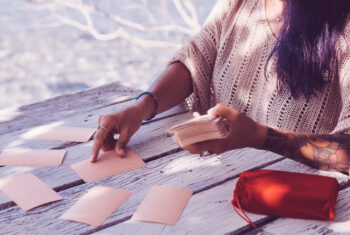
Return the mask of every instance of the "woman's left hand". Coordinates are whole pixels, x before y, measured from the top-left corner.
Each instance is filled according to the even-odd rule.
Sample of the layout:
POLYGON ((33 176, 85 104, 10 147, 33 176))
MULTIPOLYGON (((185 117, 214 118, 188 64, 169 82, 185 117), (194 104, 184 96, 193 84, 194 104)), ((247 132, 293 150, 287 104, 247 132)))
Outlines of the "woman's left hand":
POLYGON ((208 114, 213 116, 222 117, 226 119, 229 125, 229 131, 225 138, 206 141, 201 142, 191 145, 182 148, 191 153, 202 153, 206 151, 213 153, 221 153, 230 150, 247 147, 260 148, 262 147, 265 141, 267 133, 267 127, 259 124, 237 110, 222 104, 217 104, 216 106, 208 111, 208 114))

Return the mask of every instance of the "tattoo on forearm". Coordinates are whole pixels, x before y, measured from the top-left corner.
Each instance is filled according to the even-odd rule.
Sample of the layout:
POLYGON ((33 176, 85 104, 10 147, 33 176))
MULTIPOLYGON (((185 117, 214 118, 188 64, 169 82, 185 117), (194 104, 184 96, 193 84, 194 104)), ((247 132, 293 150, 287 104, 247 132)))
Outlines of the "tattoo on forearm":
POLYGON ((268 128, 267 138, 263 147, 263 148, 300 162, 322 170, 337 171, 345 173, 349 173, 350 159, 350 134, 335 134, 315 135, 303 134, 285 133, 277 131, 271 128, 268 128))

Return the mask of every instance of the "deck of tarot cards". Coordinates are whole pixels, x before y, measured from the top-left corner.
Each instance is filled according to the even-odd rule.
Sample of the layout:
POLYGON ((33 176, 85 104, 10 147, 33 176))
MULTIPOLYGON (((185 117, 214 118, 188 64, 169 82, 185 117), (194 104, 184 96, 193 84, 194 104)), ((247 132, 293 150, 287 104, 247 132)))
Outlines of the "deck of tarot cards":
POLYGON ((206 115, 196 117, 185 122, 174 126, 167 132, 173 134, 178 144, 183 147, 196 143, 209 140, 224 138, 227 134, 229 130, 228 124, 224 118, 206 115))

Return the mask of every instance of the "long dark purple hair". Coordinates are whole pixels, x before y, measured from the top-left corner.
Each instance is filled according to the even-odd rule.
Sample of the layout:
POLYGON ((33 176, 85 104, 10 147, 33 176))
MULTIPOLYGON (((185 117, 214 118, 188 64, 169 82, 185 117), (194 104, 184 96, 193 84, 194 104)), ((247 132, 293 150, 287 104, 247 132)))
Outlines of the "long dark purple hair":
POLYGON ((283 19, 284 23, 276 44, 267 61, 265 68, 265 76, 267 65, 275 54, 277 59, 276 71, 280 82, 289 88, 293 97, 296 98, 302 95, 308 99, 314 94, 316 90, 320 90, 325 84, 330 81, 337 63, 336 50, 338 40, 343 36, 344 30, 350 10, 350 0, 283 0, 284 4, 283 19))

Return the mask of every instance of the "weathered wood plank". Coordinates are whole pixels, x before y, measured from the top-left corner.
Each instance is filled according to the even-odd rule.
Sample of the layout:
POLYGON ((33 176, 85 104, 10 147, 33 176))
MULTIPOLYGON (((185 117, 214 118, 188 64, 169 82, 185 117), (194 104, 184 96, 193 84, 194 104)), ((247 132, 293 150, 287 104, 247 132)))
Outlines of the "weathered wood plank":
MULTIPOLYGON (((105 229, 95 234, 165 234, 225 234, 234 232, 238 234, 250 230, 250 226, 236 214, 232 207, 231 202, 235 185, 238 179, 234 179, 225 183, 194 195, 191 199, 179 221, 175 226, 168 226, 159 224, 140 222, 126 221, 105 229)), ((348 177, 342 174, 337 173, 321 172, 288 159, 269 165, 266 169, 280 170, 324 175, 336 177, 340 183, 344 184, 348 181, 348 177)), ((277 227, 260 234, 292 234, 305 234, 309 234, 316 231, 322 233, 329 230, 319 229, 312 230, 312 225, 315 225, 314 221, 300 220, 294 220, 300 223, 294 223, 292 219, 285 219, 284 228, 277 227), (307 230, 303 230, 298 228, 305 226, 307 223, 309 226, 307 230)), ((344 220, 344 218, 349 218, 350 212, 350 188, 341 192, 337 205, 337 210, 343 208, 343 214, 339 214, 336 218, 343 218, 340 223, 324 222, 315 221, 323 225, 325 223, 333 227, 340 227, 347 220, 349 224, 350 219, 344 220), (346 200, 349 205, 345 205, 343 194, 347 194, 348 198, 346 200)), ((268 220, 268 216, 247 213, 250 219, 256 222, 268 220)), ((256 234, 262 230, 254 230, 251 234, 256 234)), ((275 222, 266 226, 267 228, 275 222)))
POLYGON ((77 186, 60 192, 60 194, 65 200, 37 208, 27 213, 22 211, 16 206, 0 211, 0 224, 4 227, 2 232, 8 234, 16 234, 25 231, 29 233, 42 234, 60 234, 71 233, 76 234, 93 232, 97 230, 84 224, 80 224, 59 220, 58 217, 63 213, 82 195, 90 188, 96 185, 102 185, 121 188, 132 192, 130 197, 107 221, 100 229, 106 226, 111 226, 129 218, 134 212, 151 186, 158 185, 171 185, 191 188, 196 192, 203 190, 222 183, 237 177, 240 172, 256 167, 262 166, 282 158, 276 154, 250 149, 243 149, 225 153, 217 156, 210 156, 203 158, 196 155, 190 155, 184 152, 177 153, 149 162, 145 168, 122 174, 98 181, 77 186), (20 222, 21 226, 17 226, 20 222))
POLYGON ((78 113, 82 113, 96 109, 105 106, 114 104, 135 98, 135 96, 141 91, 134 89, 125 87, 116 82, 102 86, 74 93, 72 94, 60 96, 40 102, 20 107, 14 110, 4 110, 0 112, 0 135, 49 123, 69 117, 74 116, 78 113))
MULTIPOLYGON (((77 143, 57 141, 37 140, 25 139, 24 136, 32 127, 26 129, 22 129, 18 131, 0 135, 1 136, 0 143, 0 149, 19 147, 24 148, 50 149, 55 148, 64 148, 73 144, 77 144, 77 143)), ((77 113, 73 116, 67 118, 63 118, 54 123, 68 126, 72 126, 94 128, 97 126, 97 121, 99 116, 119 111, 129 106, 136 101, 132 100, 130 101, 123 102, 116 104, 103 107, 90 111, 83 113, 77 113)), ((163 113, 156 116, 154 120, 150 121, 152 122, 171 116, 179 114, 186 112, 183 107, 177 106, 163 113)))
MULTIPOLYGON (((36 175, 51 187, 62 190, 75 185, 83 183, 78 175, 71 169, 70 165, 90 157, 92 142, 72 146, 67 148, 67 154, 61 166, 57 167, 28 167, 10 166, 0 167, 0 178, 7 177, 21 173, 30 172, 36 175)), ((184 114, 177 115, 164 119, 155 122, 151 122, 142 126, 138 132, 131 138, 129 145, 137 154, 145 160, 148 161, 171 152, 177 151, 178 147, 172 139, 172 137, 166 134, 166 130, 174 123, 179 123, 191 118, 191 113, 182 113, 184 114)), ((10 200, 0 192, 0 209, 8 207, 10 200)))

